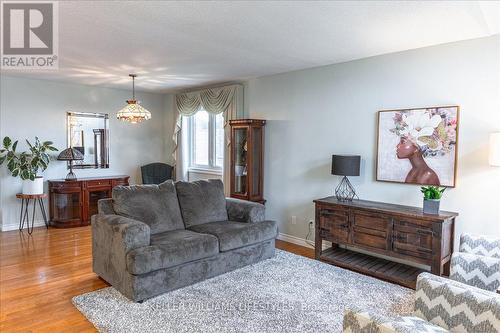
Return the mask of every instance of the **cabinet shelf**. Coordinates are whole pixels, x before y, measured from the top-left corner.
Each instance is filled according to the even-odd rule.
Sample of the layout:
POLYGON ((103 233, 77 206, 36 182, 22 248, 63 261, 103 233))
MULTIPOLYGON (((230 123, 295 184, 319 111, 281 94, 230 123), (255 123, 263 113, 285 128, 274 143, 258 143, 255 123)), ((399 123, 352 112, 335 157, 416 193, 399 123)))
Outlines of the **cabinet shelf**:
POLYGON ((364 274, 369 275, 388 281, 392 282, 411 288, 415 289, 416 279, 419 274, 426 270, 388 260, 367 255, 346 249, 342 248, 329 248, 321 253, 320 259, 340 267, 345 268, 364 274))

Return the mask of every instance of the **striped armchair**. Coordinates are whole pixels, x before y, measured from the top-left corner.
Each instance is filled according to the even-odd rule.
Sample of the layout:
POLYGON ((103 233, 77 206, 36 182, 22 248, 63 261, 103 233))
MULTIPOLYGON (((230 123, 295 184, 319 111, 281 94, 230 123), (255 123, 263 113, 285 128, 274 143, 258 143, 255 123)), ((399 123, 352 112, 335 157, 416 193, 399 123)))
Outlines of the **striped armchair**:
POLYGON ((450 278, 456 281, 460 282, 483 289, 495 292, 500 293, 500 238, 487 237, 483 236, 475 236, 467 234, 462 234, 460 240, 459 252, 453 253, 451 261, 450 272, 450 278))
POLYGON ((500 333, 500 295, 445 278, 426 273, 418 275, 416 290, 414 309, 412 316, 408 316, 393 318, 382 317, 360 309, 348 309, 344 315, 343 328, 343 333, 417 333, 421 332, 436 333, 448 332, 457 333, 500 333))

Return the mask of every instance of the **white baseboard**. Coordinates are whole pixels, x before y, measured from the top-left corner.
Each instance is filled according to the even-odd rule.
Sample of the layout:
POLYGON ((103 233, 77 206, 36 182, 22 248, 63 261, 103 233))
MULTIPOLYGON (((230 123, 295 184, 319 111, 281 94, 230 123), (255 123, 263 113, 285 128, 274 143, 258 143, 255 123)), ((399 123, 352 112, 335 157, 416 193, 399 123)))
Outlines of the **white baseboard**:
MULTIPOLYGON (((19 224, 17 223, 15 224, 9 224, 1 225, 1 231, 3 232, 7 231, 18 230, 19 228, 19 224)), ((34 223, 34 227, 38 227, 45 226, 45 224, 44 220, 35 220, 34 223)), ((26 222, 24 225, 24 229, 28 228, 27 227, 26 222)), ((31 221, 30 219, 29 224, 31 227, 31 221)))
MULTIPOLYGON (((314 244, 314 240, 310 240, 306 241, 306 239, 286 234, 282 233, 279 233, 277 239, 291 243, 302 246, 314 249, 315 248, 314 244)), ((322 248, 323 251, 331 247, 331 242, 325 241, 323 241, 322 248)))
MULTIPOLYGON (((307 242, 306 241, 305 239, 298 237, 282 233, 279 233, 277 239, 288 242, 294 244, 310 248, 314 248, 314 246, 313 246, 307 242)), ((311 241, 309 241, 313 243, 315 242, 311 241)))

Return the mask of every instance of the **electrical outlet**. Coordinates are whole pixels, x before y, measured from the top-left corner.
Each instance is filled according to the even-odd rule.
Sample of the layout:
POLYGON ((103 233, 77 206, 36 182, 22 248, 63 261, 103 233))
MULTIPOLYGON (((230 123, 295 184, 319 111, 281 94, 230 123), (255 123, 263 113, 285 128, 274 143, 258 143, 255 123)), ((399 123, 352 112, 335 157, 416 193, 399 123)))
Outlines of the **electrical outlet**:
POLYGON ((311 229, 309 230, 314 229, 314 225, 315 227, 314 222, 313 220, 309 220, 309 229, 311 229))
POLYGON ((292 225, 296 225, 297 221, 297 217, 295 216, 291 216, 291 223, 292 225))

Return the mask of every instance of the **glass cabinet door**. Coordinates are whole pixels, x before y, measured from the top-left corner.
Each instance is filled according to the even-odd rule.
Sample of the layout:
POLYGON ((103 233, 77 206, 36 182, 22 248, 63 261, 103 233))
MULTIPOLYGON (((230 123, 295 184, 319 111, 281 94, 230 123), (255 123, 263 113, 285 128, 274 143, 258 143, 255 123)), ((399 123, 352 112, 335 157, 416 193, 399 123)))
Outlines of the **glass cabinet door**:
POLYGON ((51 202, 53 215, 53 220, 57 221, 61 221, 78 220, 81 218, 81 203, 80 192, 66 193, 56 192, 52 194, 52 198, 51 202))
POLYGON ((98 200, 107 198, 111 197, 109 189, 89 189, 88 192, 88 215, 87 219, 90 219, 92 215, 98 214, 98 200))
POLYGON ((233 182, 234 186, 234 193, 243 195, 247 193, 247 176, 248 172, 247 157, 247 146, 248 132, 247 128, 234 128, 234 140, 233 144, 234 154, 234 171, 233 169, 234 178, 233 182))
POLYGON ((262 160, 261 162, 262 154, 262 127, 254 127, 252 133, 253 141, 251 146, 251 150, 252 158, 251 157, 252 164, 251 168, 252 172, 252 179, 251 196, 258 196, 261 192, 261 166, 262 160))

